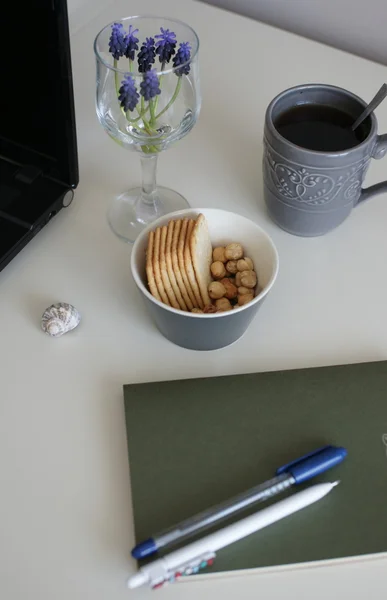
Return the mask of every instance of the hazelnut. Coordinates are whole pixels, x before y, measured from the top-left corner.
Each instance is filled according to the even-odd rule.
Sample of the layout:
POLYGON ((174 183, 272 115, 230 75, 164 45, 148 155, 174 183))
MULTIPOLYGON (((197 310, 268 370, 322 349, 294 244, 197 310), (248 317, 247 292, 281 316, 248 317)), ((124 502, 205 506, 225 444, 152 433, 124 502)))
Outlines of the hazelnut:
POLYGON ((203 313, 203 310, 202 310, 198 308, 192 308, 191 311, 191 313, 203 313))
POLYGON ((226 294, 226 288, 224 284, 223 286, 223 279, 222 282, 216 281, 211 282, 208 288, 208 291, 210 298, 215 299, 219 299, 225 296, 226 294))
POLYGON ((237 270, 239 271, 254 270, 254 266, 253 262, 250 258, 246 257, 242 258, 244 259, 239 259, 237 262, 237 270))
POLYGON ((241 286, 239 287, 238 288, 238 295, 242 295, 249 294, 251 293, 251 289, 241 286))
POLYGON ((237 261, 233 260, 231 260, 226 263, 226 270, 231 274, 236 274, 238 270, 237 265, 237 261))
POLYGON ((216 261, 212 263, 210 268, 211 272, 212 275, 214 279, 221 279, 225 277, 227 273, 224 264, 220 261, 216 261))
POLYGON ((253 293, 247 293, 249 294, 239 295, 238 296, 238 305, 241 306, 250 302, 254 299, 254 297, 253 293))
POLYGON ((256 287, 257 281, 257 277, 255 271, 248 270, 246 271, 241 272, 241 278, 240 276, 241 283, 243 287, 252 288, 256 287))
POLYGON ((244 253, 241 244, 237 243, 231 243, 226 246, 225 251, 225 256, 227 260, 237 260, 242 258, 244 253))
POLYGON ((235 276, 235 284, 238 288, 242 285, 241 280, 241 272, 237 272, 235 276))
POLYGON ((225 248, 221 246, 219 247, 215 247, 213 250, 213 254, 212 254, 214 262, 219 261, 223 263, 227 262, 227 260, 225 256, 225 248))
POLYGON ((227 311, 232 309, 232 308, 231 304, 227 298, 222 298, 215 301, 215 305, 216 309, 223 312, 223 311, 227 311))
POLYGON ((203 309, 203 313, 208 314, 217 312, 216 311, 216 307, 212 304, 208 304, 210 305, 206 305, 203 309))
POLYGON ((223 278, 220 283, 224 286, 225 290, 225 294, 226 298, 231 299, 229 300, 236 298, 238 293, 237 288, 232 282, 231 280, 227 278, 223 278))

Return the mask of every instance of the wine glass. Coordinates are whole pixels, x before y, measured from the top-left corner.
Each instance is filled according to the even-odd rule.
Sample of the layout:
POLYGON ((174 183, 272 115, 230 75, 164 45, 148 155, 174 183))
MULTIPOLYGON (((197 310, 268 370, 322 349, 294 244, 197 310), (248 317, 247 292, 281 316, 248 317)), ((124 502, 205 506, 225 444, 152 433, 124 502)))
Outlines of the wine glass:
POLYGON ((114 233, 126 242, 133 242, 141 230, 154 220, 167 213, 186 208, 189 204, 179 193, 168 188, 156 186, 156 172, 158 155, 172 144, 188 134, 197 121, 201 103, 198 62, 199 39, 192 28, 180 21, 161 17, 136 16, 121 19, 105 26, 97 36, 94 43, 97 70, 96 109, 99 121, 107 133, 122 147, 137 151, 140 155, 142 170, 142 186, 130 189, 114 199, 108 212, 108 221, 114 233))

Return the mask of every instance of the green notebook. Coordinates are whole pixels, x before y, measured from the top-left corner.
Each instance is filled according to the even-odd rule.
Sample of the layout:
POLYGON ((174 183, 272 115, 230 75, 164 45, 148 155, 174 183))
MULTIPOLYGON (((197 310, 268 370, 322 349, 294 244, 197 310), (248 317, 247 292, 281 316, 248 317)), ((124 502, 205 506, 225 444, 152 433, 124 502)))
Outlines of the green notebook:
MULTIPOLYGON (((272 477, 278 467, 327 444, 347 447, 348 455, 343 463, 312 481, 316 482, 341 480, 341 484, 321 501, 218 552, 214 566, 204 572, 228 571, 387 552, 387 362, 361 364, 224 377, 126 385, 124 391, 136 543, 175 523, 272 477)), ((302 488, 295 486, 290 493, 302 488)), ((251 512, 265 506, 261 504, 251 512)))

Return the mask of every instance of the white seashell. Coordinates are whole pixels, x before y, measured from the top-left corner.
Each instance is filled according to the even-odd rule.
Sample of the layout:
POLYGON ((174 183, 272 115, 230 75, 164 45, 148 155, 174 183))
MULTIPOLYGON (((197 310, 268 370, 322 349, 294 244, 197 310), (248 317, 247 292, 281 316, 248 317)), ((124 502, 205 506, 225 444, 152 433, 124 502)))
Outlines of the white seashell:
POLYGON ((59 337, 75 328, 80 323, 81 317, 78 311, 73 305, 65 303, 58 303, 52 305, 45 310, 42 317, 41 324, 43 331, 52 337, 59 337))

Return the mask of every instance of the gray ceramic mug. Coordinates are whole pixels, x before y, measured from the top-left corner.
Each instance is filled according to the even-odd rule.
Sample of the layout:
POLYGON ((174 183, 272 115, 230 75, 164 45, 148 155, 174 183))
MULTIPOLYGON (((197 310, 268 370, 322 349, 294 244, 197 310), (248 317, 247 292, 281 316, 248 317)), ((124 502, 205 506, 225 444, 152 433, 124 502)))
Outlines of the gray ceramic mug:
POLYGON ((364 141, 347 150, 336 152, 322 152, 300 147, 285 139, 277 130, 274 124, 280 115, 298 104, 308 103, 323 104, 339 108, 355 119, 359 116, 366 104, 361 98, 346 90, 334 86, 321 84, 307 84, 288 89, 272 100, 267 109, 265 119, 263 169, 265 202, 271 217, 279 226, 290 233, 301 236, 316 236, 325 234, 343 222, 356 205, 376 194, 387 191, 387 180, 362 190, 362 186, 371 158, 381 159, 387 151, 387 135, 377 135, 377 119, 373 113, 368 119, 367 132, 364 141))

